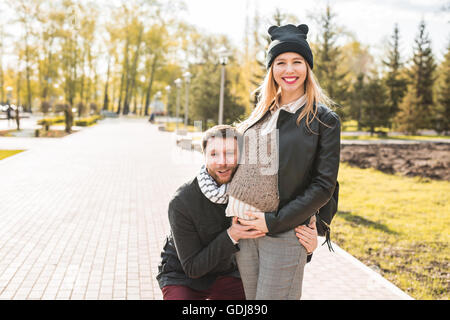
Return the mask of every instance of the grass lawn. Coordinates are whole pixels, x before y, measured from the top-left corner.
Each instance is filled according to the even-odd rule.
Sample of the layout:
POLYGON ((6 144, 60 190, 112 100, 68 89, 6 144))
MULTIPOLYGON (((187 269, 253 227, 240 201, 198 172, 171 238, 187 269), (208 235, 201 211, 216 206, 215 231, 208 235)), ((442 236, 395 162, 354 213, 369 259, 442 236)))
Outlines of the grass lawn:
POLYGON ((389 136, 388 139, 404 139, 409 140, 407 139, 416 140, 425 140, 442 139, 446 139, 450 140, 450 136, 437 135, 433 135, 427 136, 426 135, 420 136, 415 135, 417 136, 401 135, 397 135, 399 136, 389 136))
POLYGON ((372 136, 368 135, 354 136, 346 136, 342 135, 341 138, 343 140, 381 140, 379 139, 388 140, 427 140, 442 139, 446 139, 450 140, 450 136, 441 136, 437 135, 431 136, 412 136, 408 135, 388 136, 380 136, 376 135, 372 136))
POLYGON ((340 186, 339 211, 332 223, 332 240, 341 247, 366 264, 375 268, 386 278, 416 299, 450 299, 450 274, 450 182, 406 177, 386 174, 372 169, 358 169, 342 163, 340 168, 339 177, 340 186))
MULTIPOLYGON (((165 127, 167 132, 174 132, 176 129, 176 123, 170 122, 168 123, 166 123, 165 127)), ((196 132, 196 128, 193 126, 188 125, 187 128, 188 132, 196 132)), ((183 123, 179 123, 178 128, 180 130, 186 129, 183 123)))
POLYGON ((4 159, 10 156, 14 155, 23 151, 25 150, 0 150, 0 160, 4 159))
POLYGON ((351 120, 347 121, 343 121, 341 126, 341 130, 344 131, 357 131, 357 121, 355 120, 351 120))

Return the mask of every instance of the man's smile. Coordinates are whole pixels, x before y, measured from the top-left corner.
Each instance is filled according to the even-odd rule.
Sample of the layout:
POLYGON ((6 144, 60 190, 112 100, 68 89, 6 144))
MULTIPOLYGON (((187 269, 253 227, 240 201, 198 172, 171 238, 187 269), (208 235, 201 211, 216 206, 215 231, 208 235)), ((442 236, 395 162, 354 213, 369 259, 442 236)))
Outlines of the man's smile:
POLYGON ((221 175, 229 175, 227 174, 231 173, 231 169, 226 169, 222 170, 217 170, 217 172, 221 175))

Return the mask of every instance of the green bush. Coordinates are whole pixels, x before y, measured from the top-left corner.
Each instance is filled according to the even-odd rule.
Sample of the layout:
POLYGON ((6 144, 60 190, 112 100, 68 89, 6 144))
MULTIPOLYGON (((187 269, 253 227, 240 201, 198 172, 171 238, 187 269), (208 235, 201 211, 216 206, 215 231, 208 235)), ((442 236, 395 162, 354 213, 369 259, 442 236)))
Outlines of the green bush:
POLYGON ((64 116, 57 116, 59 117, 50 118, 46 118, 38 120, 37 123, 39 125, 43 125, 41 126, 46 127, 46 130, 48 130, 48 128, 51 124, 52 125, 60 123, 64 123, 64 116))
POLYGON ((75 121, 74 125, 77 126, 89 126, 97 123, 98 120, 102 118, 100 117, 102 116, 96 115, 86 118, 83 118, 75 121))
MULTIPOLYGON (((41 125, 47 130, 50 125, 58 124, 60 123, 64 123, 65 121, 65 117, 63 116, 57 116, 59 117, 50 118, 46 118, 38 120, 36 124, 41 125)), ((98 115, 94 115, 94 116, 79 119, 74 121, 74 125, 77 126, 89 126, 95 124, 98 120, 102 119, 102 116, 98 115)))

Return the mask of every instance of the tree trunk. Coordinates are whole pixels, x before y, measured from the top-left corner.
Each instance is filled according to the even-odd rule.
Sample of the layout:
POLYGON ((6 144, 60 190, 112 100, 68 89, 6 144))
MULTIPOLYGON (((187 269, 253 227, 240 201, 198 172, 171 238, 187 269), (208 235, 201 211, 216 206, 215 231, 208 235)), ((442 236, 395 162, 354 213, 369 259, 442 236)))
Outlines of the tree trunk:
POLYGON ((44 86, 42 93, 42 100, 44 100, 45 101, 50 93, 50 81, 52 73, 52 59, 53 57, 51 49, 54 40, 53 36, 48 45, 48 50, 47 67, 44 86))
MULTIPOLYGON (((128 85, 128 74, 129 68, 128 63, 128 59, 129 39, 129 35, 127 35, 126 43, 124 53, 124 57, 125 61, 124 62, 124 66, 121 78, 120 90, 119 95, 119 103, 118 112, 116 113, 120 114, 121 112, 122 97, 123 93, 125 80, 126 81, 128 85)), ((125 109, 124 111, 123 115, 124 113, 125 115, 125 109)))
POLYGON ((25 54, 26 62, 26 72, 27 92, 27 110, 28 112, 32 112, 32 101, 31 82, 31 78, 29 62, 30 59, 29 54, 30 56, 28 44, 26 42, 26 56, 25 54))
POLYGON ((107 75, 105 86, 104 95, 103 111, 108 109, 108 87, 110 72, 110 63, 111 59, 109 56, 108 60, 107 75))
POLYGON ((143 29, 141 26, 139 33, 136 46, 136 50, 134 55, 132 68, 131 71, 131 79, 127 78, 127 85, 126 92, 124 110, 124 114, 126 111, 126 115, 129 111, 130 101, 134 95, 135 80, 137 72, 137 63, 139 58, 139 54, 142 36, 142 33, 143 29))
POLYGON ((5 100, 4 81, 3 61, 4 50, 3 47, 4 39, 4 35, 3 26, 0 26, 0 103, 4 104, 5 100))
POLYGON ((150 95, 151 93, 154 76, 154 74, 156 67, 158 55, 155 55, 153 61, 150 73, 149 82, 146 94, 145 108, 145 112, 144 115, 147 116, 148 116, 148 110, 150 102, 150 95))
POLYGON ((119 94, 118 109, 116 113, 119 115, 120 115, 121 111, 122 97, 123 89, 124 77, 125 71, 123 71, 121 76, 121 80, 119 90, 119 94))
POLYGON ((80 83, 80 92, 79 94, 80 100, 79 104, 80 108, 78 108, 78 117, 81 117, 83 111, 81 107, 84 104, 83 103, 85 95, 85 72, 84 73, 85 65, 85 56, 83 56, 82 59, 81 63, 81 67, 82 73, 80 83))

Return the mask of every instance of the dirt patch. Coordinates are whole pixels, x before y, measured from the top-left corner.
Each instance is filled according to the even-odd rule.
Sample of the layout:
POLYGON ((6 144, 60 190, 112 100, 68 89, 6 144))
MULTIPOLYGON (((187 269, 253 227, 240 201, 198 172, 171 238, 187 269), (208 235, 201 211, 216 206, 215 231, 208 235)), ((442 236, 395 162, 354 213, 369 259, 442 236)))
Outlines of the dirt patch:
POLYGON ((341 145, 341 161, 349 163, 351 165, 363 168, 373 168, 388 173, 398 173, 408 176, 417 176, 439 180, 445 180, 450 181, 450 143, 418 143, 416 144, 370 144, 366 145, 356 144, 349 144, 341 145))

